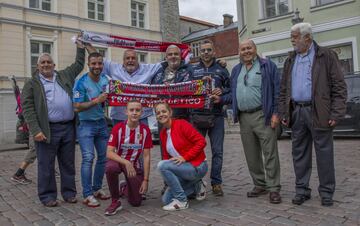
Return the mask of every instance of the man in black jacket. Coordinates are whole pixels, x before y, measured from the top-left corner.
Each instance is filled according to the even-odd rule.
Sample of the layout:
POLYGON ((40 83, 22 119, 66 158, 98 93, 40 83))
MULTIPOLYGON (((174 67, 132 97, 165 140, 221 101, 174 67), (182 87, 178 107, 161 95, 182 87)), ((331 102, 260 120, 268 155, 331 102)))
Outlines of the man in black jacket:
MULTIPOLYGON (((207 133, 210 139, 212 154, 211 175, 210 175, 213 194, 217 196, 223 196, 221 170, 222 170, 223 154, 224 130, 224 120, 223 105, 219 103, 214 105, 210 110, 201 110, 195 109, 191 111, 191 116, 193 124, 204 137, 207 133)), ((193 66, 193 80, 203 79, 209 77, 213 79, 215 87, 212 94, 220 96, 230 91, 229 73, 228 70, 217 62, 215 56, 215 51, 213 43, 209 40, 206 40, 201 43, 200 47, 201 61, 193 66)))

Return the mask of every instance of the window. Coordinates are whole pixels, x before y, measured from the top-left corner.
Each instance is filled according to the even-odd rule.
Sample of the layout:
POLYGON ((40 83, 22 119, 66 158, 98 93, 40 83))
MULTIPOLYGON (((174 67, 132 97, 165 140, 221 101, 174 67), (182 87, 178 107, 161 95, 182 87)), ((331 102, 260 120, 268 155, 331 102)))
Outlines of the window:
POLYGON ((52 52, 52 43, 48 42, 35 41, 31 41, 30 43, 31 47, 30 46, 31 50, 31 73, 34 73, 37 67, 37 61, 39 56, 43 53, 47 53, 51 54, 52 52))
POLYGON ((288 55, 287 53, 283 53, 285 54, 277 55, 269 56, 268 58, 276 64, 278 73, 281 78, 281 76, 282 74, 285 61, 287 59, 288 55))
POLYGON ((98 52, 105 58, 107 55, 107 50, 108 49, 104 48, 95 47, 95 48, 97 51, 98 52))
POLYGON ((30 8, 34 8, 43 10, 47 11, 51 11, 51 0, 29 0, 29 6, 30 8))
POLYGON ((105 5, 104 0, 88 0, 88 18, 98 20, 104 21, 104 15, 105 5))
POLYGON ((137 54, 138 60, 140 63, 147 63, 147 53, 138 52, 137 54))
POLYGON ((289 12, 289 0, 264 0, 263 4, 264 18, 269 18, 278 16, 286 14, 289 12))
POLYGON ((200 42, 195 42, 197 43, 192 43, 191 46, 193 57, 200 57, 200 42))
POLYGON ((315 5, 316 3, 316 6, 320 6, 330 4, 336 2, 343 1, 341 0, 314 0, 316 1, 315 5))
POLYGON ((348 45, 333 46, 329 48, 336 52, 340 61, 342 68, 343 72, 346 74, 352 72, 354 67, 353 64, 353 60, 352 45, 350 44, 346 44, 348 45))
POLYGON ((145 26, 145 5, 144 3, 140 3, 135 1, 131 1, 131 26, 142 28, 146 27, 145 26))

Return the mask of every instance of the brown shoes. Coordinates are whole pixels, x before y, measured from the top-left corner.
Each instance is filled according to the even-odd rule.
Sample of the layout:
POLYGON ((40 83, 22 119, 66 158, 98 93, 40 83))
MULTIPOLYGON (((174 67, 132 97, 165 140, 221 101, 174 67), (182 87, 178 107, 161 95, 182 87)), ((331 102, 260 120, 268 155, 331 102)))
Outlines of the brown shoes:
POLYGON ((77 203, 77 198, 75 197, 71 197, 63 200, 65 201, 65 202, 73 204, 77 203))
POLYGON ((251 198, 255 197, 259 197, 260 195, 264 195, 268 193, 268 191, 266 189, 258 187, 254 187, 252 191, 248 192, 247 193, 247 197, 251 198))
POLYGON ((223 196, 224 194, 222 189, 221 184, 216 184, 212 185, 212 193, 216 196, 223 196))
POLYGON ((280 196, 279 192, 270 192, 269 199, 270 199, 270 203, 274 204, 278 204, 282 202, 281 196, 280 196))
POLYGON ((56 200, 53 200, 49 201, 45 203, 42 204, 46 207, 57 207, 58 206, 58 202, 56 200))

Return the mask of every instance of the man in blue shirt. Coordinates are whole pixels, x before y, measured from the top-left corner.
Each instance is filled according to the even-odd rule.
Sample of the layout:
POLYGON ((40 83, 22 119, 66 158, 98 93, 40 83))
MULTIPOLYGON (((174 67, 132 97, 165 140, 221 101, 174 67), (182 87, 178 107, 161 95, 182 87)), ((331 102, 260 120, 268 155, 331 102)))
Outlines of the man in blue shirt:
POLYGON ((254 185, 253 190, 247 193, 247 197, 256 197, 270 192, 269 197, 270 203, 276 204, 281 203, 280 188, 280 167, 277 144, 277 136, 276 130, 279 124, 278 109, 277 104, 279 92, 279 78, 275 64, 267 59, 260 58, 257 54, 256 44, 249 39, 241 42, 239 46, 240 63, 233 68, 231 75, 231 94, 220 97, 214 96, 216 102, 220 101, 226 103, 232 102, 232 107, 234 114, 234 122, 240 121, 240 133, 248 166, 254 185))
POLYGON ((73 91, 73 99, 75 112, 79 112, 79 117, 80 123, 77 132, 78 139, 82 155, 81 174, 81 179, 83 190, 83 195, 84 199, 83 203, 90 207, 96 207, 100 205, 97 199, 105 200, 110 198, 101 190, 103 178, 105 171, 107 142, 109 137, 106 120, 104 116, 104 103, 107 98, 106 88, 108 84, 108 79, 105 74, 101 73, 103 69, 103 58, 101 54, 93 51, 88 57, 89 72, 84 75, 76 81, 73 91), (97 159, 94 172, 94 175, 92 174, 93 162, 95 156, 94 147, 96 148, 97 155, 97 159))
POLYGON ((333 134, 333 129, 344 116, 346 112, 346 104, 347 92, 341 65, 335 52, 327 48, 320 46, 313 40, 311 24, 307 23, 297 23, 291 29, 291 40, 294 50, 289 55, 285 62, 284 67, 279 98, 279 110, 282 123, 292 129, 292 150, 294 170, 296 178, 295 183, 296 194, 292 201, 293 204, 300 205, 311 198, 311 191, 309 184, 312 168, 312 147, 315 146, 317 168, 319 180, 319 184, 318 191, 321 198, 321 204, 324 206, 332 206, 336 183, 335 178, 333 134))

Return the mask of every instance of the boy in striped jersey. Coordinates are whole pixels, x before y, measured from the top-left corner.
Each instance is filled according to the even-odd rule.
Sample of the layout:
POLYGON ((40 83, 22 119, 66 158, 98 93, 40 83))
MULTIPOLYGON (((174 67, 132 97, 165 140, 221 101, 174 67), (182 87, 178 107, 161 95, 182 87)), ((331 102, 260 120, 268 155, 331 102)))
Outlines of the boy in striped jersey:
POLYGON ((107 151, 107 155, 108 161, 106 167, 106 176, 112 200, 112 202, 105 212, 108 216, 116 214, 122 207, 120 202, 119 181, 118 175, 123 172, 128 188, 128 202, 133 206, 140 206, 142 201, 142 194, 147 193, 149 179, 150 167, 150 149, 153 147, 150 129, 145 124, 139 123, 140 117, 142 113, 142 108, 141 103, 136 100, 132 100, 127 103, 126 112, 128 118, 125 122, 121 122, 115 125, 109 139, 107 151), (143 153, 144 169, 141 169, 138 160, 141 153, 143 153))

